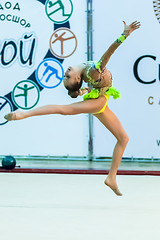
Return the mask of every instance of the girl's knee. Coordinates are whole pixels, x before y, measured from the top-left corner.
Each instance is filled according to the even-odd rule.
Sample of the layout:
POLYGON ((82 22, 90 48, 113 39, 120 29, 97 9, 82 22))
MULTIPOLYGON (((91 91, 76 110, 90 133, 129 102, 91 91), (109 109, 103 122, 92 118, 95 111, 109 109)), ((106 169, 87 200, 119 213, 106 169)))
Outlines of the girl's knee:
POLYGON ((129 136, 126 134, 124 138, 125 143, 128 144, 129 140, 129 136))
POLYGON ((129 141, 129 137, 126 133, 122 135, 121 135, 119 139, 117 140, 119 141, 123 144, 127 145, 129 141))

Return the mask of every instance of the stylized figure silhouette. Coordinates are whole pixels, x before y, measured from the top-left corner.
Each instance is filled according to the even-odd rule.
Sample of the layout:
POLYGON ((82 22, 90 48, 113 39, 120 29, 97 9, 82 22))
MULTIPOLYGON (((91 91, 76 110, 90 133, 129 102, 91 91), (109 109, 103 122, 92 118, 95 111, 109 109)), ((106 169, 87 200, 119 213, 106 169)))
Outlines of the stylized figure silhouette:
POLYGON ((59 37, 57 33, 55 35, 56 39, 51 43, 53 44, 58 41, 62 42, 61 43, 61 55, 63 55, 63 47, 64 41, 65 41, 75 38, 74 36, 66 38, 63 38, 63 36, 67 33, 66 32, 62 33, 59 37))
POLYGON ((58 70, 51 66, 47 63, 45 61, 44 65, 46 68, 41 79, 39 80, 42 81, 42 80, 46 74, 50 71, 51 72, 47 77, 45 81, 46 82, 48 82, 51 77, 51 76, 55 75, 57 79, 59 79, 61 81, 63 79, 58 76, 58 70))
POLYGON ((0 112, 8 102, 9 101, 4 100, 6 101, 4 103, 0 103, 0 112))
POLYGON ((53 3, 52 1, 49 1, 49 8, 51 8, 57 4, 59 4, 59 8, 58 8, 49 14, 49 16, 55 13, 60 10, 62 10, 62 15, 65 16, 70 16, 70 14, 65 14, 65 11, 64 6, 61 0, 57 0, 57 1, 53 3))
POLYGON ((30 87, 29 88, 27 84, 24 84, 24 87, 17 86, 18 89, 23 90, 24 93, 22 94, 18 94, 14 96, 17 97, 24 97, 25 105, 25 107, 27 107, 27 103, 28 91, 34 88, 34 86, 30 87))

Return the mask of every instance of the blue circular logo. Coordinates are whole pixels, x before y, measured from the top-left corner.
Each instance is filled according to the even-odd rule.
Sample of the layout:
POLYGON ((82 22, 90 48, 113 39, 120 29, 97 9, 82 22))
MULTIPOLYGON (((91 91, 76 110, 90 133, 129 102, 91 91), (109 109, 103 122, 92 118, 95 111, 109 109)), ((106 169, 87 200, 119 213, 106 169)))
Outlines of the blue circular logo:
POLYGON ((58 60, 51 58, 46 58, 40 63, 37 69, 35 74, 36 78, 36 79, 39 84, 40 85, 45 88, 55 88, 60 85, 63 79, 64 75, 64 71, 62 65, 58 60))

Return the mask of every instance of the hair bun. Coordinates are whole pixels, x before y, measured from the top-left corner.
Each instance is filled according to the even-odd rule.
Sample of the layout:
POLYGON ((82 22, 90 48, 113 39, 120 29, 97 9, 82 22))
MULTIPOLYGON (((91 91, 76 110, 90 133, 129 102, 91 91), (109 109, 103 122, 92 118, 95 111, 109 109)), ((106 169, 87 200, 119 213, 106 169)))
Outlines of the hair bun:
POLYGON ((79 94, 79 90, 77 91, 68 91, 68 95, 72 97, 73 98, 77 98, 77 97, 79 94))

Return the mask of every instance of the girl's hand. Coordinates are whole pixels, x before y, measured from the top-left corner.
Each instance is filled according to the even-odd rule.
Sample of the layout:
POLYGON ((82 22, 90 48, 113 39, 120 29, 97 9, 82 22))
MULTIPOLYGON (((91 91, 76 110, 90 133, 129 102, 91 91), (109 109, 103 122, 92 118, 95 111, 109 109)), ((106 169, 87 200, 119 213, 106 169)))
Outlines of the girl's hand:
POLYGON ((84 89, 89 93, 91 91, 90 87, 85 87, 84 89))
POLYGON ((88 87, 83 88, 79 89, 79 96, 81 96, 85 94, 90 92, 92 90, 88 87))
POLYGON ((123 21, 124 25, 124 30, 123 34, 127 36, 128 36, 134 31, 139 28, 140 28, 141 24, 139 23, 141 22, 135 21, 129 25, 127 25, 125 21, 123 21))

